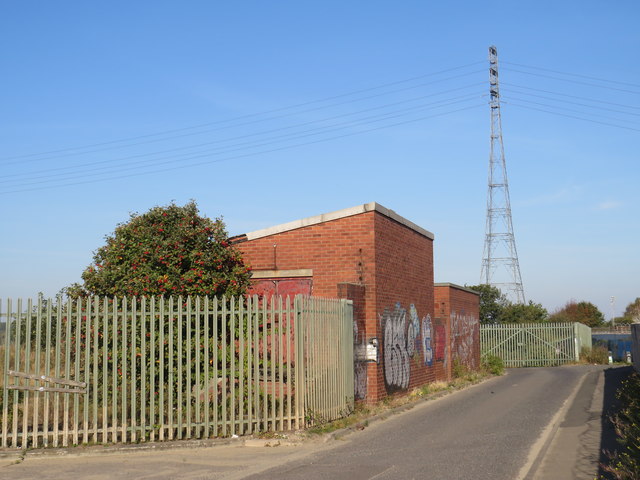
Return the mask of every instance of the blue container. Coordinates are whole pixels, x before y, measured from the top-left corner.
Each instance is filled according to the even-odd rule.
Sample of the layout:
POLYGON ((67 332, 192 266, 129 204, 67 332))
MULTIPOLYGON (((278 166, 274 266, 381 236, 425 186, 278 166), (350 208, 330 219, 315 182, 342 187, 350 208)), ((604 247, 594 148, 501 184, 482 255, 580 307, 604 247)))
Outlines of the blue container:
POLYGON ((598 333, 592 335, 593 346, 602 345, 606 347, 611 353, 614 361, 626 361, 626 353, 632 351, 632 338, 630 334, 608 333, 598 333))

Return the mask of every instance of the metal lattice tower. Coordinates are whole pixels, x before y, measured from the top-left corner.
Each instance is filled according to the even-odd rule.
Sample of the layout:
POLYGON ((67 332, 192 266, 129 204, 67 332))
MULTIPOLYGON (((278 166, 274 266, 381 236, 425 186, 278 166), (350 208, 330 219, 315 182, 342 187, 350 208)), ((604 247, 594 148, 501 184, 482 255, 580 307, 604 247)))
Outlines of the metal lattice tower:
POLYGON ((525 301, 513 229, 509 192, 501 124, 497 49, 492 45, 489 49, 490 109, 491 115, 491 138, 489 166, 487 209, 485 240, 480 283, 497 287, 511 300, 517 303, 525 303, 525 301))

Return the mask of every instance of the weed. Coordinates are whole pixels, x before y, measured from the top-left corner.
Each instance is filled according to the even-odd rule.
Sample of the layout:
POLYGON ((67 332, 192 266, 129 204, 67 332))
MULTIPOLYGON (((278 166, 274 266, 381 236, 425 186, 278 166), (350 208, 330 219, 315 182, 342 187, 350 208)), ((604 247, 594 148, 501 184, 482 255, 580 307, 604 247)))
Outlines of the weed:
POLYGON ((580 354, 581 361, 592 364, 608 364, 609 358, 608 350, 605 346, 601 345, 594 345, 592 348, 582 347, 580 354))
POLYGON ((389 395, 376 404, 357 403, 353 413, 346 417, 330 422, 315 425, 307 430, 308 434, 314 435, 323 434, 350 427, 356 426, 360 429, 368 427, 369 418, 408 404, 414 403, 418 400, 436 397, 441 393, 455 391, 477 383, 485 379, 488 375, 483 371, 472 371, 464 367, 460 377, 455 378, 448 382, 444 381, 435 381, 419 387, 404 395, 389 395))
POLYGON ((492 375, 503 375, 505 370, 504 363, 502 359, 494 355, 487 355, 482 358, 482 369, 492 375))
POLYGON ((461 378, 465 376, 469 373, 469 370, 467 366, 459 361, 459 359, 455 358, 453 360, 452 367, 451 372, 452 370, 452 376, 454 379, 457 378, 461 378))

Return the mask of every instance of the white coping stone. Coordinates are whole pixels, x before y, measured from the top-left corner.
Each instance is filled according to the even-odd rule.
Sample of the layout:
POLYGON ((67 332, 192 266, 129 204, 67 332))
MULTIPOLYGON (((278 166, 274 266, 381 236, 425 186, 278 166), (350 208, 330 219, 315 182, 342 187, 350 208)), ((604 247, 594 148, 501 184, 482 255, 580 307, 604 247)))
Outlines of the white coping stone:
POLYGON ((252 279, 271 278, 286 278, 309 277, 313 276, 313 269, 296 269, 294 270, 260 270, 252 271, 252 279))
POLYGON ((480 296, 480 293, 467 287, 464 287, 456 284, 445 282, 443 283, 434 283, 434 287, 449 287, 457 289, 480 296))
POLYGON ((395 212, 375 202, 365 204, 298 220, 247 233, 246 234, 247 240, 252 240, 280 233, 326 222, 343 218, 368 212, 375 211, 402 224, 420 234, 432 240, 434 239, 434 234, 399 215, 395 212))

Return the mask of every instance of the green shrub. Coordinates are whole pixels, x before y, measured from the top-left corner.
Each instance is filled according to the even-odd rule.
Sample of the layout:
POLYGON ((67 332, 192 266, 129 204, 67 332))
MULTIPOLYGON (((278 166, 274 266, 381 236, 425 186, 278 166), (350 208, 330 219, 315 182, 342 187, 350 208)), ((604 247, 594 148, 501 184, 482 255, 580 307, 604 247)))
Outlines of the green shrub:
POLYGON ((587 347, 582 347, 580 355, 581 361, 592 364, 608 364, 609 355, 606 346, 600 345, 595 345, 590 349, 587 347))
POLYGON ((461 378, 465 376, 469 373, 469 368, 458 360, 460 359, 454 358, 452 364, 452 376, 454 379, 457 378, 461 378))
POLYGON ((605 471, 611 474, 611 478, 619 480, 635 480, 640 478, 640 376, 634 372, 622 385, 616 394, 621 406, 619 410, 611 419, 615 429, 620 447, 617 453, 608 453, 610 463, 602 465, 605 471))
POLYGON ((493 375, 500 375, 504 374, 505 369, 503 360, 495 355, 487 355, 482 358, 481 365, 484 370, 489 373, 493 375))

